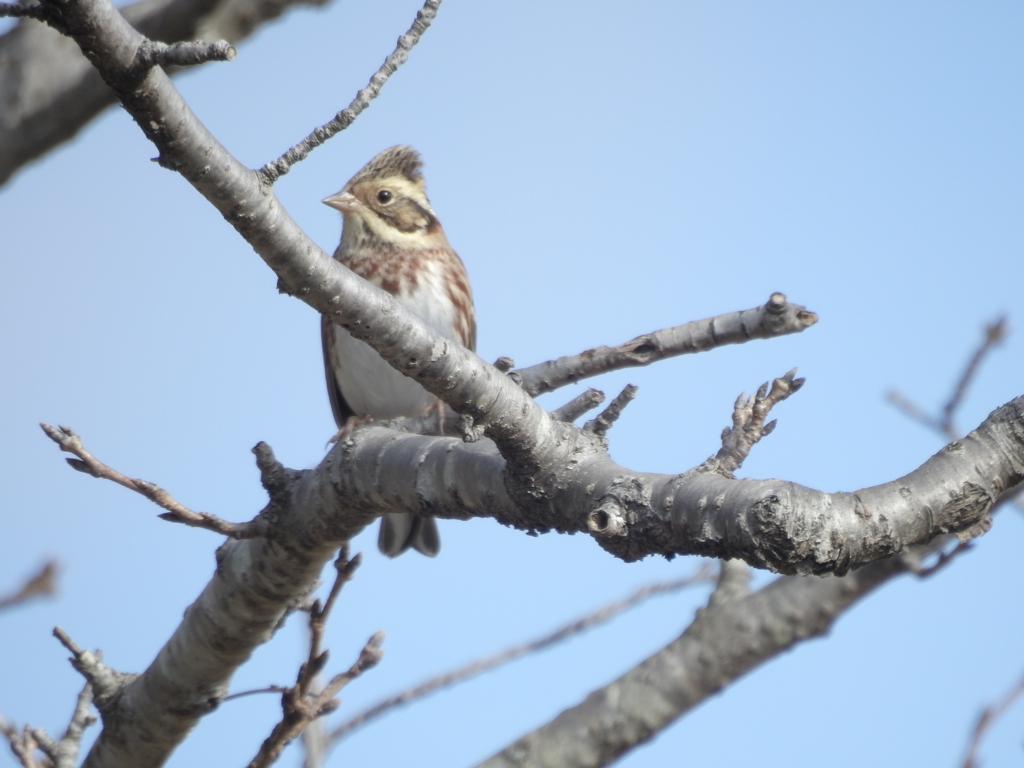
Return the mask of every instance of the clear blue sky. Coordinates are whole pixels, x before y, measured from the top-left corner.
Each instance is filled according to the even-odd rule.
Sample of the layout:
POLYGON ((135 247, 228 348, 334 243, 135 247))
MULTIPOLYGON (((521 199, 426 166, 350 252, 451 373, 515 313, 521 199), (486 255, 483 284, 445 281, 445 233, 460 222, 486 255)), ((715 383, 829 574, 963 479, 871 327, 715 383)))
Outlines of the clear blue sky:
MULTIPOLYGON (((730 348, 605 378, 596 385, 612 393, 631 380, 640 394, 611 434, 613 456, 632 468, 676 473, 713 454, 736 395, 797 365, 809 382, 778 410, 779 426, 741 470, 748 477, 784 477, 825 490, 851 490, 896 478, 922 463, 942 442, 883 402, 892 386, 931 410, 940 406, 986 322, 1004 312, 1017 330, 986 365, 961 415, 966 429, 1024 389, 1024 108, 1024 6, 1016 2, 448 2, 410 59, 356 124, 282 178, 276 190, 293 217, 328 251, 338 242, 339 215, 319 203, 382 147, 407 142, 422 151, 431 199, 474 282, 482 357, 509 355, 524 365, 713 314, 756 306, 777 289, 820 314, 820 324, 800 336, 730 348)), ((26 169, 0 192, 0 244, 6 269, 0 288, 0 588, 14 584, 50 555, 62 560, 60 596, 0 615, 0 712, 18 722, 63 729, 80 682, 49 630, 56 623, 123 672, 144 669, 212 573, 217 537, 160 521, 142 498, 70 470, 35 422, 73 425, 96 455, 126 473, 160 483, 188 506, 246 520, 265 504, 249 448, 265 439, 289 467, 314 466, 334 428, 322 380, 318 319, 304 304, 276 293, 274 276, 208 204, 181 179, 149 161, 156 153, 123 110, 111 109, 70 144, 26 169)), ((928 582, 902 578, 840 619, 828 638, 807 643, 737 683, 621 763, 625 766, 954 766, 980 707, 998 697, 1024 671, 1021 543, 1024 515, 1010 509, 968 555, 928 582)), ((436 673, 548 630, 648 582, 685 574, 697 565, 685 559, 618 564, 584 536, 529 537, 486 521, 442 523, 442 556, 383 561, 369 532, 354 542, 367 561, 343 594, 328 634, 333 670, 347 666, 373 631, 387 630, 385 661, 345 692, 342 715, 436 673)), ((348 104, 407 28, 419 3, 344 1, 323 10, 300 9, 241 47, 236 62, 206 66, 176 80, 201 120, 247 165, 261 166, 348 104)), ((561 711, 678 635, 704 597, 694 593, 655 600, 605 629, 402 711, 341 744, 333 765, 470 765, 561 711)), ((226 703, 177 751, 169 765, 241 765, 250 759, 280 711, 275 696, 226 703)), ((236 676, 235 690, 291 681, 302 653, 303 629, 295 618, 236 676)), ((998 724, 982 752, 989 766, 1020 764, 1023 705, 998 724)))

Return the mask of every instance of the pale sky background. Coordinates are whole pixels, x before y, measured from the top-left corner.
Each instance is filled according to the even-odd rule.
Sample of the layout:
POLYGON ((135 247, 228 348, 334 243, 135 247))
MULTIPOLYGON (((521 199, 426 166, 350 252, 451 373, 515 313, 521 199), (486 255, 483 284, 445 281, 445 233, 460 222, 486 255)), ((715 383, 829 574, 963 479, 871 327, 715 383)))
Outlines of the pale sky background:
MULTIPOLYGON (((777 410, 778 427, 741 469, 743 476, 785 478, 828 491, 851 490, 897 478, 925 461, 944 441, 897 413, 883 397, 894 386, 929 410, 940 407, 988 320, 1008 312, 1014 333, 985 365, 959 420, 966 430, 1024 390, 1024 47, 1024 6, 1017 2, 447 2, 410 59, 356 124, 282 178, 276 190, 293 217, 329 252, 339 239, 339 215, 319 203, 380 149, 402 142, 421 150, 432 201, 474 284, 482 357, 506 355, 525 365, 694 319, 759 305, 776 289, 821 315, 820 324, 802 335, 723 349, 603 378, 594 384, 613 395, 626 381, 640 385, 638 398, 610 434, 612 455, 626 467, 681 472, 714 452, 736 395, 797 365, 808 384, 777 410)), ((318 317, 298 300, 276 294, 276 277, 187 182, 149 161, 156 153, 124 111, 112 108, 71 143, 25 169, 0 191, 0 242, 6 270, 0 284, 0 592, 14 586, 50 555, 62 561, 59 596, 0 614, 0 713, 61 732, 81 682, 49 631, 56 623, 123 672, 143 671, 211 575, 218 536, 159 521, 156 508, 137 495, 70 470, 36 422, 71 424, 98 457, 127 474, 160 483, 184 504, 234 520, 250 519, 266 502, 249 448, 265 439, 288 467, 314 467, 334 429, 322 379, 318 317)), ((1024 514, 1010 509, 968 555, 928 581, 900 578, 840 618, 826 639, 809 641, 738 682, 622 761, 621 766, 956 766, 980 707, 1000 697, 1024 671, 1024 571, 1020 566, 1024 514)), ((691 559, 617 563, 584 535, 535 538, 482 520, 442 523, 443 552, 434 562, 411 554, 393 562, 376 555, 375 528, 354 541, 366 563, 344 592, 328 630, 332 672, 346 668, 373 631, 387 631, 383 664, 345 690, 338 719, 424 678, 543 633, 648 583, 692 572, 691 559)), ((677 636, 706 595, 699 590, 658 599, 583 637, 391 715, 339 745, 330 766, 470 766, 583 698, 677 636)), ((299 9, 240 47, 237 61, 205 66, 176 80, 198 116, 242 162, 259 167, 345 107, 409 26, 419 3, 341 0, 325 10, 299 9)), ((280 714, 277 696, 227 702, 172 756, 170 766, 245 765, 280 714)), ((303 652, 302 618, 294 617, 235 677, 234 691, 292 681, 303 652)), ((1024 706, 1018 703, 993 730, 982 751, 986 767, 1022 764, 1024 706)), ((279 764, 299 765, 294 746, 279 764)))

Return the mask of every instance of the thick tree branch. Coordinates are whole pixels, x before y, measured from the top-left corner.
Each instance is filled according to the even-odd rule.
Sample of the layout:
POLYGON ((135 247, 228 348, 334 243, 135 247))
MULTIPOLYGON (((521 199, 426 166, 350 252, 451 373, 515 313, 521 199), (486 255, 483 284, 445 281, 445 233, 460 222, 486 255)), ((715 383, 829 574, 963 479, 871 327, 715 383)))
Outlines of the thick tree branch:
MULTIPOLYGON (((276 464, 264 446, 257 453, 271 500, 261 515, 274 530, 271 538, 228 542, 219 550, 216 574, 148 671, 118 689, 115 705, 100 706, 105 726, 85 765, 158 766, 203 715, 221 700, 232 673, 308 593, 333 550, 382 513, 396 508, 449 517, 489 515, 526 530, 587 530, 589 514, 598 506, 619 520, 614 535, 599 537, 603 547, 626 560, 652 553, 695 553, 734 558, 792 573, 840 572, 950 531, 968 536, 983 527, 994 499, 1024 476, 1024 397, 995 412, 973 435, 949 447, 904 479, 853 494, 825 494, 781 481, 733 480, 706 466, 672 477, 632 472, 612 463, 600 437, 551 418, 512 377, 445 339, 389 295, 362 281, 325 254, 294 223, 259 174, 241 166, 200 124, 159 67, 140 73, 135 54, 145 42, 105 0, 44 0, 60 27, 68 29, 158 150, 163 166, 177 170, 222 213, 279 276, 281 286, 370 344, 395 367, 413 377, 467 419, 467 430, 482 427, 489 440, 467 445, 453 439, 403 435, 379 426, 365 427, 337 445, 316 470, 294 474, 276 464)), ((733 335, 713 324, 705 337, 755 338, 754 324, 737 319, 733 335)))
POLYGON ((608 685, 596 690, 543 726, 521 737, 497 754, 479 764, 478 768, 596 768, 610 764, 632 749, 650 739, 730 683, 784 651, 804 641, 826 634, 836 618, 886 581, 908 571, 903 558, 898 556, 868 565, 844 577, 782 577, 754 593, 746 592, 746 566, 734 562, 724 563, 718 588, 680 637, 608 685))
MULTIPOLYGON (((399 434, 380 425, 369 425, 335 447, 316 470, 295 473, 278 465, 265 445, 255 448, 271 501, 261 515, 273 525, 272 538, 228 542, 219 550, 217 573, 150 668, 136 680, 125 679, 115 698, 116 709, 101 706, 106 725, 85 765, 157 765, 225 693, 231 675, 255 647, 268 639, 289 611, 302 602, 334 548, 384 512, 400 509, 447 517, 492 516, 522 528, 534 525, 532 514, 511 500, 500 477, 506 465, 489 440, 467 445, 454 439, 399 434)), ((1024 460, 1024 397, 995 412, 974 434, 940 452, 916 472, 890 484, 852 494, 825 494, 778 481, 731 480, 710 469, 672 477, 636 474, 612 465, 607 457, 584 463, 576 481, 551 498, 553 507, 541 520, 546 530, 558 519, 566 530, 583 530, 592 499, 606 497, 630 503, 627 534, 619 538, 627 558, 650 553, 701 553, 741 558, 782 570, 813 572, 844 569, 935 537, 936 531, 978 529, 1006 478, 1021 479, 1024 460)))
POLYGON ((488 441, 463 446, 453 439, 398 434, 377 424, 362 428, 341 444, 316 472, 327 470, 332 487, 347 503, 348 522, 366 525, 383 512, 408 511, 455 519, 487 515, 521 530, 591 531, 605 548, 628 561, 652 554, 693 554, 738 559, 785 573, 839 573, 950 532, 968 538, 986 528, 991 505, 1007 490, 1024 480, 1024 400, 1022 396, 992 413, 971 435, 946 447, 909 475, 882 485, 847 493, 826 493, 781 480, 730 479, 722 474, 717 458, 678 476, 636 472, 616 465, 594 439, 581 432, 567 452, 571 459, 543 480, 552 493, 532 504, 511 495, 500 476, 508 467, 488 441), (595 531, 590 521, 594 509, 616 519, 604 530, 595 531))
MULTIPOLYGON (((0 184, 5 183, 19 168, 73 137, 105 108, 116 103, 116 97, 72 40, 36 21, 26 20, 0 37, 0 184)), ((195 39, 224 40, 236 43, 248 37, 259 27, 297 5, 321 5, 330 0, 143 0, 122 8, 121 12, 131 25, 151 39, 171 43, 195 39)), ((19 15, 46 20, 45 5, 5 5, 17 11, 3 15, 19 15)))
POLYGON ((725 314, 642 335, 616 347, 597 347, 581 353, 538 364, 516 371, 522 377, 524 389, 534 396, 552 391, 568 384, 615 370, 644 366, 670 357, 706 351, 717 347, 802 332, 817 322, 817 315, 798 305, 790 304, 785 295, 775 292, 765 305, 753 309, 725 314))

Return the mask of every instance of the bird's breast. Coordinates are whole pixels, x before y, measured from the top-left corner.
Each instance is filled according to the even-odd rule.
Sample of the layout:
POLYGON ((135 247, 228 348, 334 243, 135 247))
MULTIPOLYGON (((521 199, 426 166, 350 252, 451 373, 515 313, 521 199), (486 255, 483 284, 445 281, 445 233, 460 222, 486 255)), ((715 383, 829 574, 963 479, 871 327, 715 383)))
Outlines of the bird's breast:
MULTIPOLYGON (((337 258, 356 273, 390 293, 444 336, 464 345, 472 344, 472 304, 464 269, 453 252, 437 254, 432 251, 406 252, 403 258, 381 258, 380 249, 373 254, 362 252, 336 254, 337 258), (452 257, 461 274, 452 276, 452 257), (453 291, 453 283, 462 287, 453 291)), ((421 415, 438 400, 414 380, 397 371, 372 348, 337 326, 332 326, 331 352, 336 381, 345 400, 355 413, 382 419, 421 415)))

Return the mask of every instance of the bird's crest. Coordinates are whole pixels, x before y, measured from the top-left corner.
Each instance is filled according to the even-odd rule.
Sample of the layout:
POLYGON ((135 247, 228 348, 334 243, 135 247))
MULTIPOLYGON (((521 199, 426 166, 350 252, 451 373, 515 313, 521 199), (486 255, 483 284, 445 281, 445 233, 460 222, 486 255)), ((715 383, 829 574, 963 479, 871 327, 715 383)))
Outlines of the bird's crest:
POLYGON ((411 147, 400 145, 391 147, 381 152, 367 163, 349 182, 346 186, 350 188, 363 181, 386 178, 396 176, 402 176, 414 184, 421 184, 423 180, 420 170, 422 163, 418 152, 411 147))

